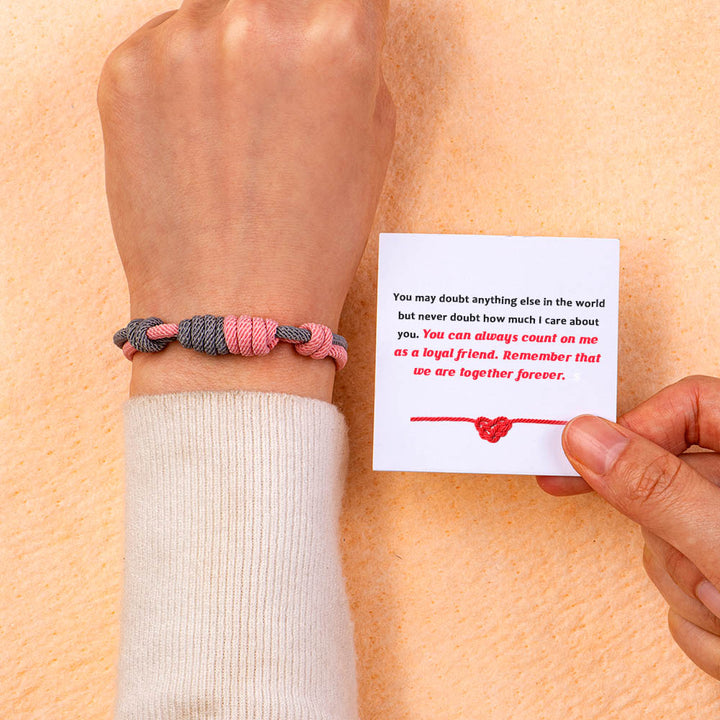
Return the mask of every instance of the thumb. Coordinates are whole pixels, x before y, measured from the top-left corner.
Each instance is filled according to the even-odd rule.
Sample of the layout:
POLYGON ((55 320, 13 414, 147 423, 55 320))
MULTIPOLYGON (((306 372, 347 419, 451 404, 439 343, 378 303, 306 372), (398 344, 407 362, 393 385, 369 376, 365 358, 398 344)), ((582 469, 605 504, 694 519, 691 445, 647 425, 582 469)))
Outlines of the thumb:
POLYGON ((720 587, 720 489, 695 471, 684 461, 650 441, 619 425, 597 417, 585 415, 572 420, 563 431, 563 447, 568 459, 576 470, 596 492, 622 513, 662 538, 686 555, 713 584, 720 587))

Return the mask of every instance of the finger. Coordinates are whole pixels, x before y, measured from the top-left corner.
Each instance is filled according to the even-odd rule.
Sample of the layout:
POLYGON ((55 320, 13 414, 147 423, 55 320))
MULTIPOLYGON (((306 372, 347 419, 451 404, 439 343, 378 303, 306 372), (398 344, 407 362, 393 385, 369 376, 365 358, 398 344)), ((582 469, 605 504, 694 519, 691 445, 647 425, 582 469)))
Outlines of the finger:
MULTIPOLYGON (((663 558, 656 555, 651 546, 646 544, 643 555, 643 565, 648 576, 671 608, 680 615, 700 627, 713 634, 720 635, 720 619, 715 615, 695 597, 677 584, 667 570, 663 558)), ((701 579, 702 576, 695 567, 695 572, 701 579)))
POLYGON ((642 532, 647 548, 662 566, 675 584, 688 596, 697 599, 696 588, 705 578, 696 566, 689 559, 670 544, 646 528, 642 528, 642 532))
POLYGON ((594 490, 580 477, 567 476, 537 476, 536 480, 541 489, 550 494, 556 496, 568 496, 591 492, 594 490))
POLYGON ((698 627, 671 609, 668 615, 668 623, 671 634, 678 645, 695 664, 714 678, 720 679, 720 637, 706 631, 698 627))
POLYGON ((713 450, 720 450, 720 379, 703 376, 690 376, 662 390, 620 418, 619 424, 648 439, 675 454, 679 454, 694 444, 713 450))
POLYGON ((711 613, 720 618, 720 592, 699 570, 695 564, 671 545, 650 531, 646 528, 642 528, 642 533, 648 548, 659 560, 674 583, 687 595, 696 599, 704 605, 711 613))
POLYGON ((682 460, 628 429, 594 416, 579 416, 566 426, 562 437, 563 447, 569 460, 578 473, 607 501, 626 516, 655 533, 683 553, 716 587, 720 586, 720 562, 717 557, 720 544, 720 489, 705 479, 682 460))
MULTIPOLYGON (((594 491, 581 477, 569 476, 537 476, 536 480, 541 489, 549 494, 556 496, 573 496, 594 491)), ((720 486, 720 453, 708 452, 693 452, 684 454, 679 457, 691 466, 696 471, 715 485, 720 486)))
POLYGON ((697 472, 715 485, 720 487, 720 454, 713 452, 691 452, 682 454, 679 457, 697 472))

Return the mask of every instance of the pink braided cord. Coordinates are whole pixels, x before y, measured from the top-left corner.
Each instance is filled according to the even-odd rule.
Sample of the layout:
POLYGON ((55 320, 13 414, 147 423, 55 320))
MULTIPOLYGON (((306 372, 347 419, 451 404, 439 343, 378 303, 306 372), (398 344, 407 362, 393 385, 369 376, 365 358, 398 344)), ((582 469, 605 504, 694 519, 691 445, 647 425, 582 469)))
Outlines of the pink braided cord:
POLYGON ((244 356, 263 355, 267 354, 276 346, 279 340, 276 336, 278 323, 270 319, 242 315, 238 316, 229 315, 224 317, 223 328, 226 343, 230 353, 244 356))
POLYGON ((146 332, 148 338, 152 340, 173 337, 177 335, 179 330, 178 324, 168 323, 164 323, 149 328, 146 332))
POLYGON ((307 323, 300 326, 301 329, 306 329, 310 331, 311 335, 310 339, 305 343, 299 343, 295 345, 295 350, 301 355, 310 357, 314 359, 322 359, 328 356, 332 347, 332 331, 326 326, 313 323, 307 323))
POLYGON ((126 341, 122 347, 122 351, 124 355, 128 360, 132 360, 133 356, 138 351, 133 347, 129 341, 126 341))
POLYGON ((341 370, 347 362, 348 356, 347 350, 343 347, 339 345, 332 345, 328 354, 329 357, 332 357, 336 364, 337 370, 341 370))
POLYGON ((337 370, 341 370, 347 362, 348 357, 347 350, 340 345, 333 345, 333 335, 332 330, 328 327, 320 324, 312 323, 307 323, 298 327, 310 331, 310 339, 304 343, 286 339, 283 340, 294 345, 296 352, 303 356, 308 356, 313 359, 323 359, 330 356, 336 363, 337 370))
POLYGON ((338 370, 342 369, 347 361, 347 351, 341 346, 337 345, 333 345, 333 334, 330 328, 324 325, 313 323, 307 323, 300 326, 300 328, 309 330, 311 335, 310 339, 305 343, 299 343, 295 345, 295 349, 300 355, 307 356, 314 359, 322 359, 328 357, 332 357, 336 364, 338 370))

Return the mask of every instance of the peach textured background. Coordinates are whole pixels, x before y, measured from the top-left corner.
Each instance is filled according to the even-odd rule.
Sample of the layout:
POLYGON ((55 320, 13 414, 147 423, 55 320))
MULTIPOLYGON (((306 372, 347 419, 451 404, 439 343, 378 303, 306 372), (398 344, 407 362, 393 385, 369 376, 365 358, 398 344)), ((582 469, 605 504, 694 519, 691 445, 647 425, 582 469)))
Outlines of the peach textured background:
MULTIPOLYGON (((342 524, 348 586, 356 627, 362 714, 367 720, 506 719, 703 719, 720 716, 720 686, 694 666, 673 643, 666 628, 666 607, 642 572, 640 531, 593 496, 559 500, 542 494, 530 478, 395 473, 375 474, 370 471, 377 232, 396 231, 620 237, 622 250, 619 408, 622 412, 661 387, 691 372, 719 374, 720 314, 717 309, 720 118, 720 26, 717 0, 581 1, 400 0, 391 9, 386 69, 400 109, 397 142, 376 224, 341 326, 352 346, 351 363, 338 379, 337 400, 349 419, 354 457, 342 524)), ((105 55, 143 21, 174 6, 159 0, 0 2, 2 97, 2 339, 3 468, 0 501, 0 718, 110 718, 117 647, 122 549, 122 406, 131 367, 111 343, 111 333, 127 320, 126 291, 105 205, 101 137, 95 102, 96 80, 105 55)))

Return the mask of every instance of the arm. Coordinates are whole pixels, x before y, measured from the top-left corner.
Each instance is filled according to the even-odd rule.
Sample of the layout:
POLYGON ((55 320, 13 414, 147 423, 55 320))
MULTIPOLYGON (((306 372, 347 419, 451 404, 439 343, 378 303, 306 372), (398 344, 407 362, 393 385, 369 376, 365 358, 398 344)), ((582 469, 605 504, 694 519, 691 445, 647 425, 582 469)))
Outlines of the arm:
MULTIPOLYGON (((157 316, 170 323, 198 314, 246 314, 272 318, 284 324, 321 323, 334 329, 369 232, 394 138, 394 109, 380 69, 385 7, 366 3, 185 0, 181 8, 152 20, 112 52, 101 73, 98 95, 105 145, 107 195, 114 232, 128 282, 132 317, 157 316)), ((134 356, 130 399, 125 408, 126 456, 126 560, 117 717, 264 717, 350 718, 356 716, 352 632, 338 552, 338 522, 346 449, 344 420, 331 404, 334 362, 301 357, 282 343, 265 357, 205 356, 173 344, 158 354, 134 356)))

